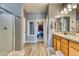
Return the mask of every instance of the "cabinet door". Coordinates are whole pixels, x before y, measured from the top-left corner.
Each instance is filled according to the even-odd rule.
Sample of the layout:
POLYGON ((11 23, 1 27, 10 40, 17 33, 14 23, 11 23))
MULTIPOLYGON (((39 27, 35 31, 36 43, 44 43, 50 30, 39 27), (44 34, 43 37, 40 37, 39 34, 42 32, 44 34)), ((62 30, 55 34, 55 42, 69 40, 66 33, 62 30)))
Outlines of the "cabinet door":
POLYGON ((79 51, 78 51, 75 49, 71 47, 69 47, 69 56, 79 56, 79 51))
POLYGON ((57 50, 60 51, 60 39, 57 39, 57 50))
POLYGON ((67 45, 68 45, 68 40, 64 38, 61 38, 61 42, 67 45))
POLYGON ((57 43, 56 45, 57 41, 56 43, 56 38, 54 38, 54 48, 56 51, 57 47, 57 43))
POLYGON ((68 46, 66 44, 62 43, 61 44, 61 52, 66 56, 68 56, 68 46))
POLYGON ((71 41, 69 41, 69 55, 72 56, 79 56, 79 44, 71 41))

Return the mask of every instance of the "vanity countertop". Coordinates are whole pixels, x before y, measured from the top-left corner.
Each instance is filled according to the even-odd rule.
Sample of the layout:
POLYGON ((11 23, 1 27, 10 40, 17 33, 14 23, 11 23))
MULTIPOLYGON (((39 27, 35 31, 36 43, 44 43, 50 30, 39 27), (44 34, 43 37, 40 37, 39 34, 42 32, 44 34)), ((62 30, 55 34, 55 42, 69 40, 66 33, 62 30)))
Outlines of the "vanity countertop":
POLYGON ((54 32, 54 36, 55 35, 65 38, 74 42, 79 43, 79 37, 76 37, 78 36, 68 34, 66 35, 60 32, 54 32))

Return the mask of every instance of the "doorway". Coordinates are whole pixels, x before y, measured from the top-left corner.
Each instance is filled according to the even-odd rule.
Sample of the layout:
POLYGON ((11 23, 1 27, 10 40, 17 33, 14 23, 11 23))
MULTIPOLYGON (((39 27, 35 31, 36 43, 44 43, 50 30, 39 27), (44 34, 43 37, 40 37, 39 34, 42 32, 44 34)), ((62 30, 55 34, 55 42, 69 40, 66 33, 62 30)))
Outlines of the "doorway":
POLYGON ((44 21, 42 20, 38 20, 37 23, 38 24, 37 27, 38 25, 37 29, 38 27, 37 32, 37 37, 38 41, 43 41, 44 37, 44 21))

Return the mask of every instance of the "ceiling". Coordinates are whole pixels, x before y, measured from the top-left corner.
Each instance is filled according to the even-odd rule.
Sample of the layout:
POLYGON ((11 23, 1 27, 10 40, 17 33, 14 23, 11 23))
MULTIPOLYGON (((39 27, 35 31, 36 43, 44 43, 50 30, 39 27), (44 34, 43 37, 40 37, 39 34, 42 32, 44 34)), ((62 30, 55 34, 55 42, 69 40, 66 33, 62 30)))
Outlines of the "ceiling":
POLYGON ((27 4, 23 4, 25 12, 47 12, 48 3, 25 3, 27 4))

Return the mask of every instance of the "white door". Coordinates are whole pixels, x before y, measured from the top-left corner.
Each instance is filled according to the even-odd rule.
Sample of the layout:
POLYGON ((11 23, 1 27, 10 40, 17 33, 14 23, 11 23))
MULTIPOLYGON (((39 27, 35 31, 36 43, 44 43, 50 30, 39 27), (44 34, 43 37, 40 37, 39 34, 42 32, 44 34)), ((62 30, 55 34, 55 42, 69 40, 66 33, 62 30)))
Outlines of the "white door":
POLYGON ((11 51, 12 51, 12 24, 13 16, 10 14, 6 13, 2 13, 1 15, 0 13, 0 55, 4 55, 11 51))
POLYGON ((37 42, 37 24, 36 20, 27 20, 27 40, 25 41, 30 42, 37 42))

